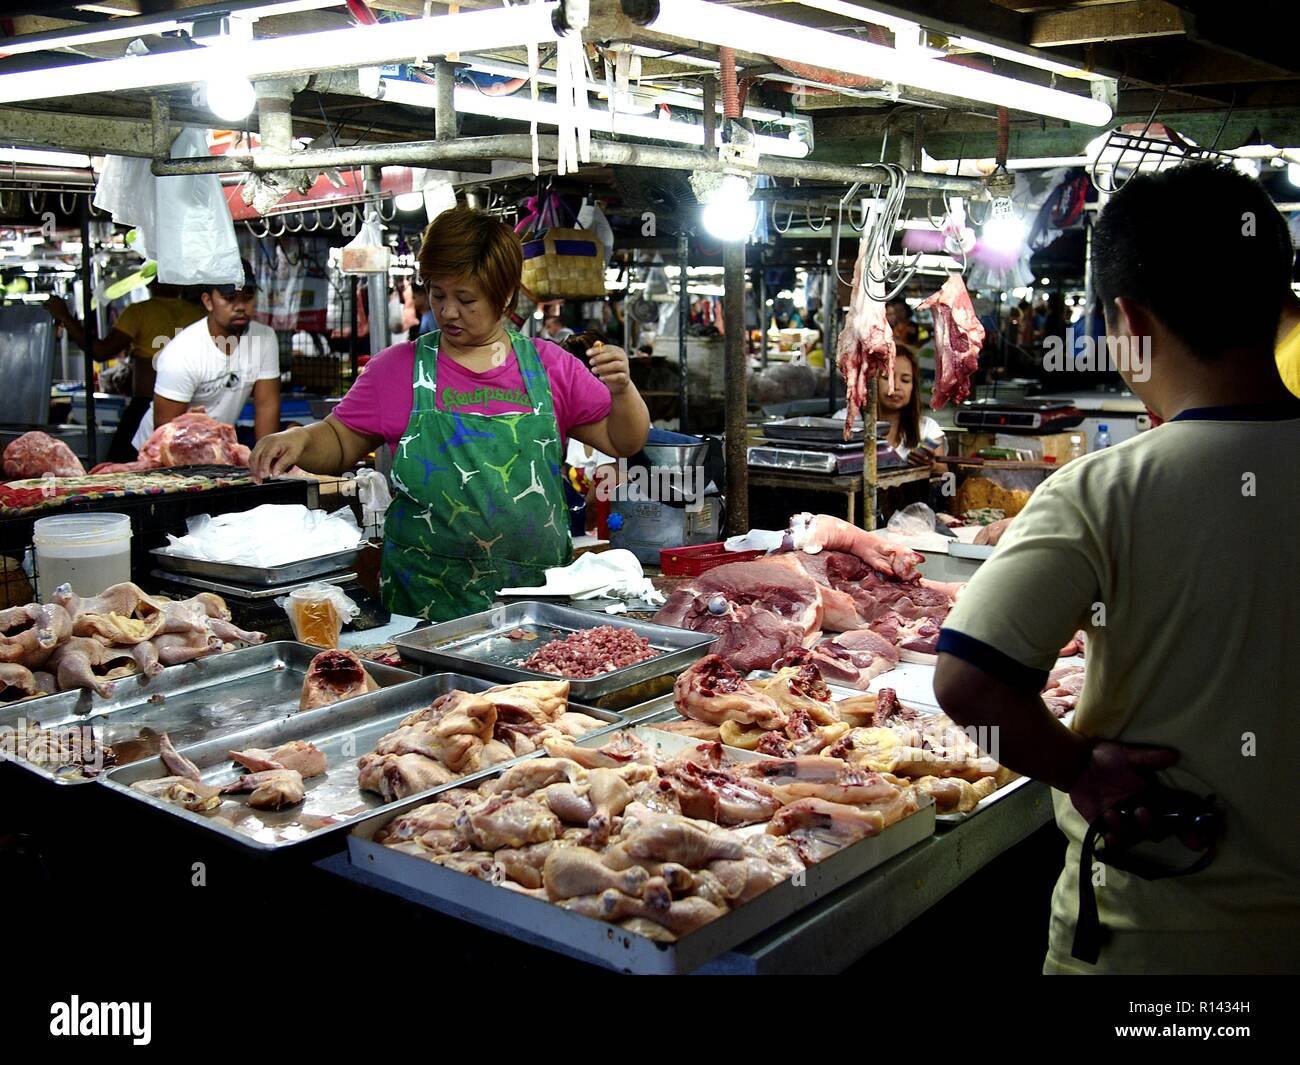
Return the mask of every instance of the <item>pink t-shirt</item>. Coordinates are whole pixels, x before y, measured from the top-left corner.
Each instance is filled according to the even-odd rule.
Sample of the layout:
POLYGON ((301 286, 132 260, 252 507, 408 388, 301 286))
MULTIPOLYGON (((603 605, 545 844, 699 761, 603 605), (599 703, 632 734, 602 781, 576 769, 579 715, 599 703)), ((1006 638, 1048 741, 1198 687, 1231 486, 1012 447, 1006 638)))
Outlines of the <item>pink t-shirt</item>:
MULTIPOLYGON (((405 342, 387 348, 371 359, 333 413, 341 422, 358 433, 382 437, 395 450, 409 423, 413 404, 415 342, 405 342)), ((473 373, 442 353, 437 357, 437 410, 495 415, 529 410, 521 370, 513 353, 504 364, 485 373, 473 373)), ((564 445, 572 428, 599 421, 609 414, 612 400, 607 389, 579 359, 549 340, 534 340, 550 384, 558 428, 564 445)))

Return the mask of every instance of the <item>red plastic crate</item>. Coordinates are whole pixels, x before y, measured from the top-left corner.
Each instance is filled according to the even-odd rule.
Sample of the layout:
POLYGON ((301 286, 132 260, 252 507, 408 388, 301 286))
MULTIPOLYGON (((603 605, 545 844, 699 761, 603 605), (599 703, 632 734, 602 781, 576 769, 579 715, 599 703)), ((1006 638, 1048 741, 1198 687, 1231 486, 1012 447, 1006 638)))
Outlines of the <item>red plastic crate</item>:
POLYGON ((752 560, 764 556, 766 552, 758 550, 736 552, 726 551, 723 541, 708 544, 661 549, 660 554, 660 565, 662 576, 697 576, 712 568, 728 563, 752 560))

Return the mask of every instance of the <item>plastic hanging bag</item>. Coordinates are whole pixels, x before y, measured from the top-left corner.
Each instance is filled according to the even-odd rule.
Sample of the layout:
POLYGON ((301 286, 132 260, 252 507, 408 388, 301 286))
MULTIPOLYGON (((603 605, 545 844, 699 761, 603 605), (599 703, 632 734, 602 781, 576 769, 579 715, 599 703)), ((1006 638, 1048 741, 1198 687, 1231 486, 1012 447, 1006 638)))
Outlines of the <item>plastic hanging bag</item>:
MULTIPOLYGON (((233 223, 218 175, 153 176, 150 160, 107 156, 94 201, 96 207, 112 214, 115 222, 136 227, 139 236, 132 247, 145 258, 156 261, 158 281, 171 285, 238 284, 244 275, 233 223)), ((209 155, 205 130, 185 129, 174 141, 171 154, 178 158, 200 158, 209 155)))
POLYGON ((325 649, 337 648, 343 625, 355 619, 360 614, 360 607, 337 586, 318 582, 293 590, 288 596, 277 598, 274 602, 288 613, 297 641, 325 649))
POLYGON ((936 518, 932 509, 924 503, 914 503, 897 511, 890 517, 887 527, 889 533, 904 536, 915 536, 935 532, 936 518))
POLYGON ((382 227, 378 219, 371 212, 367 212, 368 216, 363 222, 355 238, 341 249, 340 268, 343 273, 356 274, 387 273, 389 266, 389 250, 382 241, 382 227))

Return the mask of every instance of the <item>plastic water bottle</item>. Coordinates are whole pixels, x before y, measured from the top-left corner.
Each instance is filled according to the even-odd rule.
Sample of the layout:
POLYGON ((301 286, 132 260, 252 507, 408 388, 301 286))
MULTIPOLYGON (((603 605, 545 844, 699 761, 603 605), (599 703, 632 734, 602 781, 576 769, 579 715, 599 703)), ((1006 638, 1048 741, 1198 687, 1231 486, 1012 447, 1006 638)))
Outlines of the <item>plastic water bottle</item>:
POLYGON ((1070 437, 1070 446, 1067 459, 1069 461, 1082 457, 1085 453, 1084 437, 1080 434, 1072 434, 1070 437))
POLYGON ((1111 440, 1108 431, 1108 424, 1100 424, 1094 438, 1094 450, 1100 450, 1111 445, 1111 440))

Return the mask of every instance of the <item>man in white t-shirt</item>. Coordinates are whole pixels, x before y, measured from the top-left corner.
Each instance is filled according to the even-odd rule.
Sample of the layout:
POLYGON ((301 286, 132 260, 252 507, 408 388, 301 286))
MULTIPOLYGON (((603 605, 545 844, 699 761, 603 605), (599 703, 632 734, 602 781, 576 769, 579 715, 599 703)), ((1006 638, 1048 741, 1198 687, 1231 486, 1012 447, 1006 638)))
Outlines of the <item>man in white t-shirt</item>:
POLYGON ((250 264, 244 260, 244 285, 212 286, 202 291, 200 298, 207 316, 179 332, 157 355, 153 405, 131 441, 138 450, 155 429, 191 409, 201 406, 214 420, 234 426, 251 394, 255 405, 254 430, 255 439, 280 430, 280 374, 278 344, 274 330, 252 319, 258 290, 250 264))

